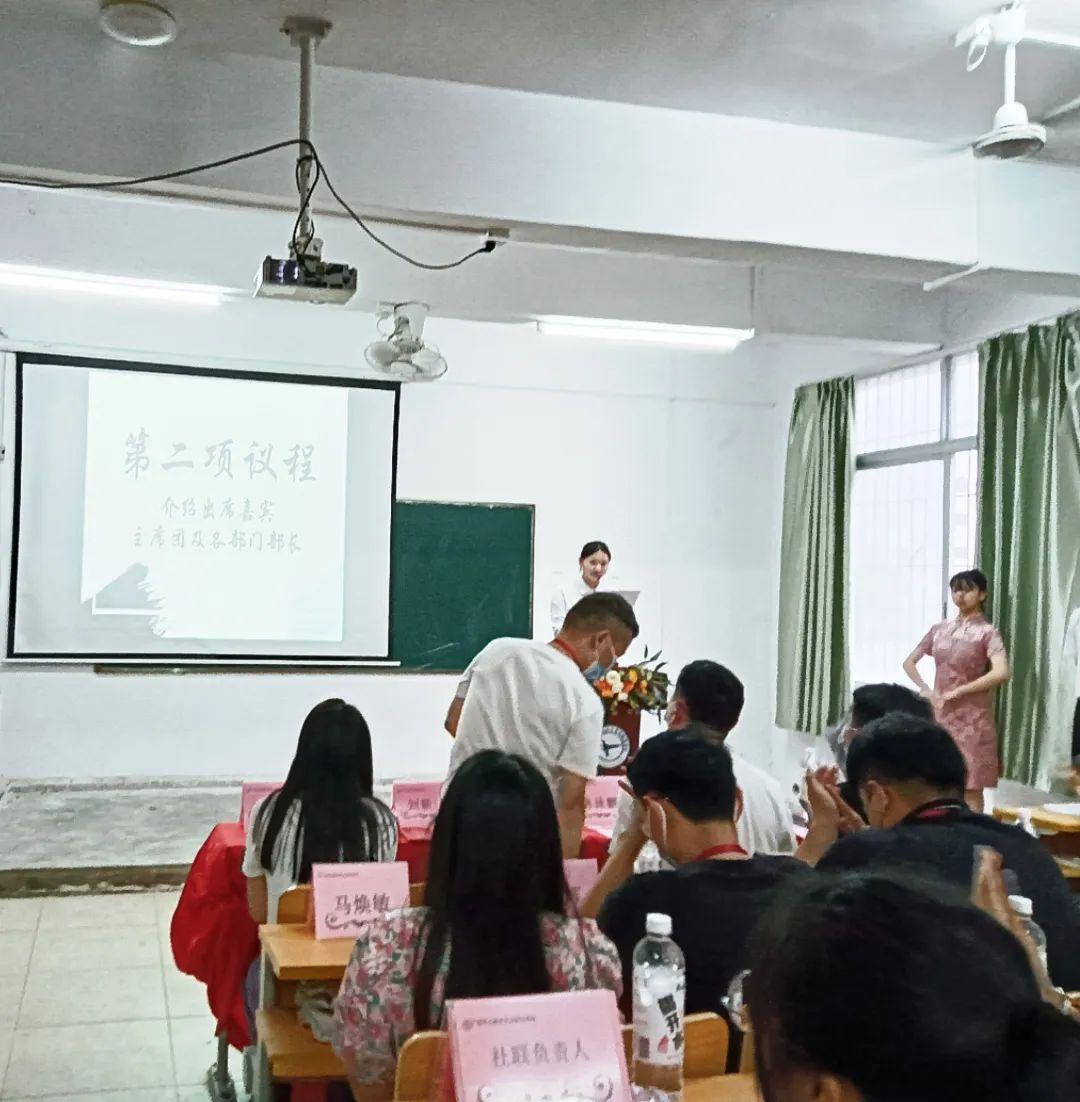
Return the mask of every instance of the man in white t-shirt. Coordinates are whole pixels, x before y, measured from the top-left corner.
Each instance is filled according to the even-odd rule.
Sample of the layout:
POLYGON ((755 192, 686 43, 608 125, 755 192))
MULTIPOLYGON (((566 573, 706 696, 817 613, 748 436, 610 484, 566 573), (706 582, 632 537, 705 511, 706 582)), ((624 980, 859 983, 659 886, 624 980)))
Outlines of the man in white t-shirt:
POLYGON ((591 683, 616 664, 639 631, 630 603, 616 593, 597 593, 586 596, 568 611, 562 630, 550 644, 512 638, 495 639, 477 655, 461 679, 446 718, 446 728, 455 739, 450 762, 450 776, 471 756, 481 750, 496 749, 525 757, 545 775, 552 787, 566 857, 578 856, 584 822, 586 781, 597 774, 603 718, 601 701, 591 683))
MULTIPOLYGON (((793 814, 795 801, 778 781, 764 770, 743 758, 729 746, 737 786, 742 796, 742 810, 735 824, 740 843, 748 854, 794 855, 797 845, 793 814)), ((669 730, 679 730, 694 723, 710 731, 719 742, 724 742, 739 720, 744 702, 744 689, 740 680, 728 668, 709 660, 697 660, 684 667, 678 677, 665 719, 669 730)), ((621 835, 629 828, 633 814, 633 799, 621 792, 611 846, 612 852, 621 835)))

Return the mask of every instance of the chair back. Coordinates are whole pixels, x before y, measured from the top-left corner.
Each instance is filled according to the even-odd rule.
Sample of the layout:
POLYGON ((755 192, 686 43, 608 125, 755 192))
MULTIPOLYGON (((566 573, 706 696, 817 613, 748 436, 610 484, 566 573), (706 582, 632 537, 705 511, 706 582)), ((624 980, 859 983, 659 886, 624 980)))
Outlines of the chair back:
POLYGON ((285 891, 279 899, 277 919, 277 924, 302 924, 307 922, 312 898, 312 890, 310 885, 299 885, 285 891))
MULTIPOLYGON (((725 1074, 729 1047, 729 1028, 727 1022, 716 1013, 698 1013, 685 1016, 684 1075, 685 1080, 708 1078, 725 1074)), ((633 1054, 633 1025, 628 1025, 623 1028, 623 1040, 628 1069, 632 1074, 633 1054)))
POLYGON ((440 1079, 447 1036, 444 1031, 423 1031, 413 1035, 404 1043, 398 1058, 394 1090, 394 1102, 427 1102, 440 1097, 440 1079))

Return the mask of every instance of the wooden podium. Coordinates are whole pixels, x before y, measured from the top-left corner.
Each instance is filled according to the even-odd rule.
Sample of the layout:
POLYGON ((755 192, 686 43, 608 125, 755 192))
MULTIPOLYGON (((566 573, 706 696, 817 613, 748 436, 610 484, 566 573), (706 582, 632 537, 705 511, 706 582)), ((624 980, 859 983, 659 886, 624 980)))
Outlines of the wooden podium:
POLYGON ((618 702, 606 710, 601 740, 601 749, 598 771, 598 775, 625 775, 627 765, 638 750, 640 738, 641 712, 618 702))

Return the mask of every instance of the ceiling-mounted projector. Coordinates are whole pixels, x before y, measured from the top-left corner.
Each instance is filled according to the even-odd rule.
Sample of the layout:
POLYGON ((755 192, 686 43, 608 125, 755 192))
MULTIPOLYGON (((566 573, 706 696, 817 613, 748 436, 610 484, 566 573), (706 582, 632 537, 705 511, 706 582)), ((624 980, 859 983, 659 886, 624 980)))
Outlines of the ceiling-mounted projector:
POLYGON ((389 306, 381 306, 379 314, 380 322, 393 319, 393 330, 386 338, 370 344, 364 353, 368 364, 379 372, 404 381, 431 381, 442 377, 448 369, 445 359, 435 348, 426 346, 422 338, 423 329, 429 308, 427 304, 413 301, 389 306))
POLYGON ((357 270, 349 264, 323 261, 322 242, 316 235, 311 214, 311 201, 320 168, 311 145, 312 85, 315 47, 329 32, 331 23, 315 17, 293 16, 285 20, 282 30, 300 50, 300 102, 299 135, 301 144, 296 167, 296 179, 301 202, 286 260, 268 256, 264 259, 256 276, 255 297, 268 297, 320 304, 345 304, 351 299, 357 288, 357 270))

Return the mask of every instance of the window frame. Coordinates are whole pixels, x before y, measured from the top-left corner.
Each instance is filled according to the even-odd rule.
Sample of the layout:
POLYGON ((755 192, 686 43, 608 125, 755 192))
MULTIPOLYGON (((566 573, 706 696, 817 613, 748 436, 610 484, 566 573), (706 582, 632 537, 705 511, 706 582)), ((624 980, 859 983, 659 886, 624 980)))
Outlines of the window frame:
POLYGON ((885 371, 863 376, 857 381, 864 381, 935 363, 940 365, 941 400, 940 405, 940 438, 936 441, 860 453, 855 455, 855 471, 902 466, 931 461, 941 461, 943 468, 942 499, 942 619, 948 616, 948 583, 951 576, 950 554, 952 494, 952 457, 959 453, 969 451, 979 452, 979 434, 952 438, 950 434, 953 418, 953 380, 956 359, 972 350, 962 350, 913 362, 908 362, 885 371))

